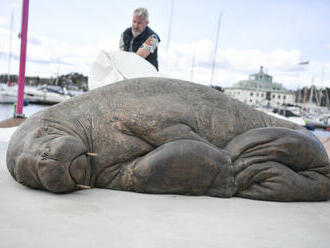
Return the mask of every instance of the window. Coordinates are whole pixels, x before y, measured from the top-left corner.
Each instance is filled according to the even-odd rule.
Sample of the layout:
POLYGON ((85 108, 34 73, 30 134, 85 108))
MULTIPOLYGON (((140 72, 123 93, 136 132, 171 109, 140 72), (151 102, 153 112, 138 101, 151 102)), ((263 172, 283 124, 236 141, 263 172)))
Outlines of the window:
POLYGON ((281 99, 281 95, 278 95, 278 99, 281 99))
POLYGON ((252 93, 251 91, 250 96, 253 96, 253 92, 252 93))

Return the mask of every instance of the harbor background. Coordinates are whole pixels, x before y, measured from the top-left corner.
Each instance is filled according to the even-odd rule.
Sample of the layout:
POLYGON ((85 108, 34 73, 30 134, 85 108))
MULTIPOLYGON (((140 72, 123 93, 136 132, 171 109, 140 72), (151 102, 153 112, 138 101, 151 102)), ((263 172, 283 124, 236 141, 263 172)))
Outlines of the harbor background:
MULTIPOLYGON (((160 36, 159 53, 160 72, 176 78, 207 85, 211 84, 229 88, 238 81, 255 72, 263 65, 266 72, 271 74, 288 89, 293 90, 314 84, 320 87, 330 87, 330 45, 329 40, 330 6, 329 1, 320 0, 310 1, 289 0, 247 1, 242 0, 232 1, 207 0, 203 1, 175 0, 156 1, 152 0, 136 0, 128 1, 123 4, 119 0, 75 1, 58 0, 51 3, 38 1, 30 1, 28 33, 26 76, 45 78, 75 72, 88 75, 91 66, 100 50, 118 51, 120 34, 131 25, 132 11, 138 7, 146 7, 149 11, 150 27, 160 36), (308 65, 297 65, 304 61, 309 61, 308 65), (214 65, 214 76, 210 75, 214 65)), ((8 61, 11 45, 11 55, 10 74, 18 73, 20 40, 17 35, 20 31, 22 0, 5 0, 1 2, 0 17, 0 73, 8 73, 8 61), (13 20, 11 30, 11 15, 13 20)))

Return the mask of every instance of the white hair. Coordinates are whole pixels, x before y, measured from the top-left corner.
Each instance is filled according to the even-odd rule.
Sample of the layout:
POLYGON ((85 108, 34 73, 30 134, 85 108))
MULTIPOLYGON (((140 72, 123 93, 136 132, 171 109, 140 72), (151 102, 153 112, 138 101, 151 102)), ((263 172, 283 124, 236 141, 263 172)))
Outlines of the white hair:
POLYGON ((133 15, 134 16, 143 17, 148 23, 148 16, 149 18, 148 10, 145 8, 138 8, 134 10, 133 15))

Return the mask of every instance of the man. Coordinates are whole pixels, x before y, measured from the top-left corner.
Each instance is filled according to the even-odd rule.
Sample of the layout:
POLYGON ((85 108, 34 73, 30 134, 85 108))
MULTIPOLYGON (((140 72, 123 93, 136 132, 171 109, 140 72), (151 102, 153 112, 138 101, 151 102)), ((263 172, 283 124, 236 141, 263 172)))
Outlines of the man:
POLYGON ((148 19, 148 13, 147 9, 143 8, 138 8, 133 12, 133 16, 132 27, 126 29, 121 36, 120 41, 120 50, 134 52, 148 61, 158 70, 158 62, 157 47, 160 41, 158 36, 152 29, 147 26, 149 22, 148 19))

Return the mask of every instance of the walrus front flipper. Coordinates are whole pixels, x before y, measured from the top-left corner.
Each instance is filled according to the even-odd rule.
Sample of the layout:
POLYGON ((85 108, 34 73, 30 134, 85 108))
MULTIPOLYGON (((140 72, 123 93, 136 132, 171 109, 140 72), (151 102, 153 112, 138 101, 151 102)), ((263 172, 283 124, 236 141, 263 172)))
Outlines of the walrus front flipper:
POLYGON ((149 193, 169 193, 195 195, 207 195, 219 197, 231 197, 234 191, 234 183, 233 172, 229 153, 218 148, 202 142, 194 140, 176 140, 162 145, 156 149, 142 157, 133 161, 120 165, 120 169, 115 176, 109 177, 107 172, 98 178, 98 185, 108 188, 149 193))
POLYGON ((231 152, 235 176, 236 188, 236 195, 242 197, 262 200, 285 201, 313 201, 328 200, 330 197, 330 163, 325 149, 315 136, 306 131, 296 131, 284 128, 262 128, 250 130, 234 138, 227 144, 226 149, 231 152))

